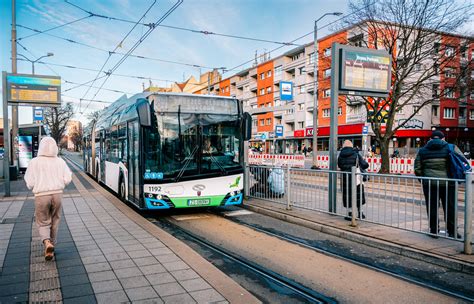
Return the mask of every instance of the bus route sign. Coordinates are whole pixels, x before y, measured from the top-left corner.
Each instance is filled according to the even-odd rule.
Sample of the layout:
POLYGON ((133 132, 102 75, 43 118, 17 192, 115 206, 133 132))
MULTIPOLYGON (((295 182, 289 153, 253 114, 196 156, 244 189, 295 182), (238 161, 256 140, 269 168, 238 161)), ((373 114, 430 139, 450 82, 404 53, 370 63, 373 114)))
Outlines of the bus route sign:
POLYGON ((7 74, 6 79, 7 100, 11 104, 42 106, 60 106, 61 102, 61 81, 60 77, 54 76, 26 75, 28 74, 7 74))
POLYGON ((365 48, 360 48, 345 46, 341 48, 341 61, 340 94, 352 95, 387 96, 391 87, 391 57, 389 53, 383 50, 373 50, 365 48))

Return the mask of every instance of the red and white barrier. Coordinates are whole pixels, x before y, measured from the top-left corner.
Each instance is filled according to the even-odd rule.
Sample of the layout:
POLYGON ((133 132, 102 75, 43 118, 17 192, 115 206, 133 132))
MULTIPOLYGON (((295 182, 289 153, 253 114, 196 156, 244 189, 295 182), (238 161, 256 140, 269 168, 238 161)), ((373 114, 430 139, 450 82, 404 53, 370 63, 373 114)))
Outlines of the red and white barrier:
POLYGON ((304 155, 286 155, 264 154, 248 154, 249 164, 258 165, 281 166, 286 166, 304 168, 305 159, 304 155))

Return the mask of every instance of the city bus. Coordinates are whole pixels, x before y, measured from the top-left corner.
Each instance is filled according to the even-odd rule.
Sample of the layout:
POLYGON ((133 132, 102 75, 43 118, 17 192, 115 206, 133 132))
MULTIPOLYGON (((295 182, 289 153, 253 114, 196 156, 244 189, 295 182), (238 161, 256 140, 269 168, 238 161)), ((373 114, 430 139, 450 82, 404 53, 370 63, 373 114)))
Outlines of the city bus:
POLYGON ((244 155, 243 142, 251 137, 251 116, 243 111, 241 101, 231 97, 166 93, 141 93, 128 98, 124 96, 102 111, 97 121, 84 128, 84 170, 99 182, 109 188, 122 200, 130 203, 141 209, 162 209, 233 205, 241 204, 243 197, 243 159, 244 155))

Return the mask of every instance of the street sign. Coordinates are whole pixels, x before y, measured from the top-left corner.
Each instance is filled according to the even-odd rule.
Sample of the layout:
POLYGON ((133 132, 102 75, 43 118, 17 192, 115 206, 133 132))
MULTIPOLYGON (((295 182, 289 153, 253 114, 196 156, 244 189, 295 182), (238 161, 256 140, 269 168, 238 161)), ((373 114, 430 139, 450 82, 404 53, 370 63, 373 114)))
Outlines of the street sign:
POLYGON ((339 94, 381 97, 387 97, 391 87, 391 56, 387 51, 381 50, 374 50, 365 48, 346 46, 341 46, 341 74, 339 86, 339 94))
POLYGON ((368 134, 369 126, 363 126, 362 133, 362 135, 367 135, 368 134))
POLYGON ((284 130, 282 125, 276 125, 275 130, 275 136, 278 137, 283 136, 283 132, 284 130))
POLYGON ((6 83, 7 99, 9 104, 30 105, 60 106, 61 102, 61 81, 60 77, 54 76, 43 76, 19 74, 6 74, 6 83))
POLYGON ((293 100, 293 84, 292 82, 280 81, 280 100, 283 101, 289 101, 293 100))
POLYGON ((33 121, 36 122, 43 121, 44 119, 44 113, 42 108, 34 108, 33 111, 33 121))

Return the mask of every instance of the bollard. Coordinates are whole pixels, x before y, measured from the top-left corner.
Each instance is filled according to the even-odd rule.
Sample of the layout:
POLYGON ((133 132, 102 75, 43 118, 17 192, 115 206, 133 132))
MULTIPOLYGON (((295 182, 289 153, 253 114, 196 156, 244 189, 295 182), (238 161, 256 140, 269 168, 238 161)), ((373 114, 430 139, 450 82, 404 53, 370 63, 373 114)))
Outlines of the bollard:
POLYGON ((287 165, 287 171, 286 169, 287 179, 287 205, 286 209, 289 210, 291 210, 291 189, 290 172, 290 167, 291 166, 287 165))
POLYGON ((357 199, 357 185, 356 178, 357 180, 356 171, 356 167, 354 166, 352 167, 351 168, 351 211, 352 209, 351 226, 353 227, 357 227, 356 217, 357 199))
POLYGON ((247 163, 245 163, 244 166, 244 195, 245 199, 248 199, 249 195, 250 185, 250 176, 249 167, 247 163))
POLYGON ((465 199, 465 214, 464 245, 464 254, 472 254, 472 197, 472 191, 473 173, 466 173, 465 199))

